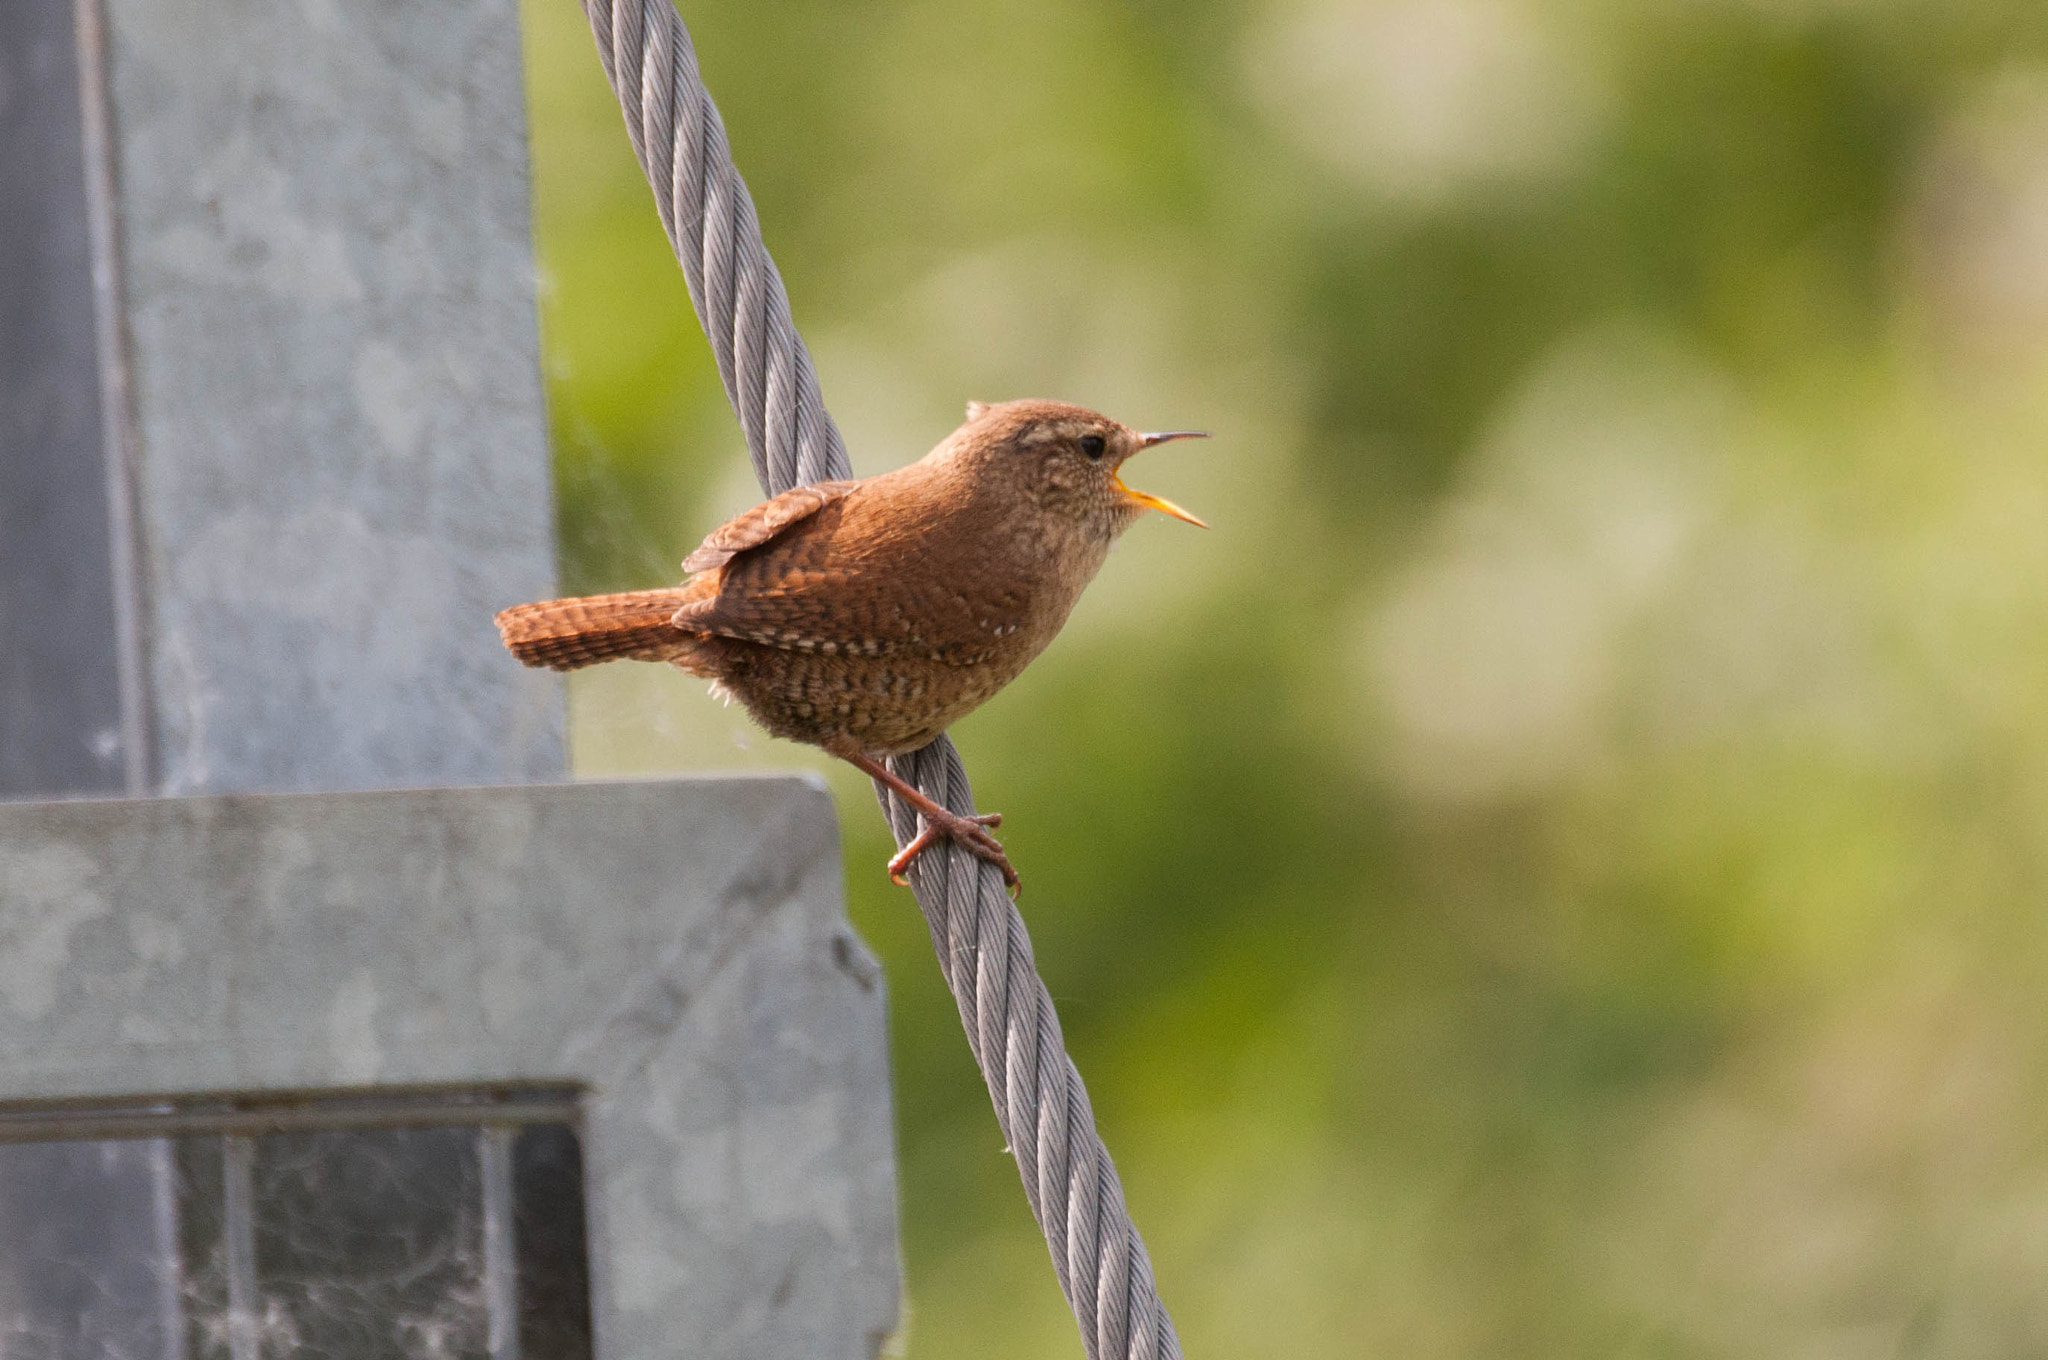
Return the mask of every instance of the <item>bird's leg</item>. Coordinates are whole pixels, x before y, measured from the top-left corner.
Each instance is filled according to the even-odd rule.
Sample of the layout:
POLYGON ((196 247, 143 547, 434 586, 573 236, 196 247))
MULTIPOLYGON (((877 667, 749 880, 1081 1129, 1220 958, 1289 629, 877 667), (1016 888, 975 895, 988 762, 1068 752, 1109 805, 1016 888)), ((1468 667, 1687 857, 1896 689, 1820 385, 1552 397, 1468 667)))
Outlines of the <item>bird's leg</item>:
POLYGON ((886 785, 919 813, 925 823, 916 837, 888 862, 890 878, 900 885, 908 884, 904 874, 916 856, 940 838, 950 839, 997 867, 1013 894, 1020 891, 1020 878, 1001 845, 986 829, 1001 825, 1001 813, 966 816, 952 812, 889 770, 886 764, 858 750, 834 753, 886 785))

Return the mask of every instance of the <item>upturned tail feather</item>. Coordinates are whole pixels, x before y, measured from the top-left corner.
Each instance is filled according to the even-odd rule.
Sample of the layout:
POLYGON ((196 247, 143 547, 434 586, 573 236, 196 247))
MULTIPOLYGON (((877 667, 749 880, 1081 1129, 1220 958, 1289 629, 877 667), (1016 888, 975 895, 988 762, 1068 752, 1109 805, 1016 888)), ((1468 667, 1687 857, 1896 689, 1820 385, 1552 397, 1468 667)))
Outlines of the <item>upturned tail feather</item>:
POLYGON ((668 588, 551 600, 518 605, 498 613, 495 619, 505 644, 517 659, 528 666, 567 671, 614 659, 686 662, 700 639, 670 622, 676 610, 691 600, 686 588, 668 588))

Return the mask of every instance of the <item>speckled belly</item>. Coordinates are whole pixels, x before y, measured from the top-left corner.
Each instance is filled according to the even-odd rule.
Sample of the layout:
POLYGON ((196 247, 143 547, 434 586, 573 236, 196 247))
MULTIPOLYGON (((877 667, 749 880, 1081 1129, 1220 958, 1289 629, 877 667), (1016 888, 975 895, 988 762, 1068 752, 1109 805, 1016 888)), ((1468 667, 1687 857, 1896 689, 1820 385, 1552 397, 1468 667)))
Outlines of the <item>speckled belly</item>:
POLYGON ((756 721, 775 736, 829 747, 848 739, 871 754, 892 755, 918 749, 991 697, 1021 670, 1024 659, 989 659, 967 668, 924 658, 825 655, 720 639, 709 649, 717 655, 696 657, 687 669, 711 676, 742 702, 756 721))

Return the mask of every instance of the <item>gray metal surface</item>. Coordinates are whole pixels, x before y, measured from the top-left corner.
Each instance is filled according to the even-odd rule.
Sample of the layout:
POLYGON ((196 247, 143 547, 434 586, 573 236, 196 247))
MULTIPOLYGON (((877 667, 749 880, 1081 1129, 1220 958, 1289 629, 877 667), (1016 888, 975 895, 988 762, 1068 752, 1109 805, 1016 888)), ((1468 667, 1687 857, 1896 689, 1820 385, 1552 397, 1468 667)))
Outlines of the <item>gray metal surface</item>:
POLYGON ((282 4, 259 0, 20 0, 0 5, 0 243, 0 278, 0 797, 130 789, 243 796, 0 805, 0 1101, 114 1103, 4 1112, 9 1128, 75 1141, 0 1144, 0 1346, 51 1355, 178 1354, 179 1299, 120 1263, 154 1259, 176 1185, 160 1141, 96 1142, 137 1095, 537 1080, 581 1084, 598 1334, 603 1356, 870 1357, 895 1325, 898 1285, 884 1005, 878 969, 842 919, 832 811, 818 787, 792 780, 259 795, 250 792, 559 780, 565 769, 560 681, 504 657, 490 614, 552 590, 553 522, 533 297, 521 56, 514 0, 282 4), (60 1234, 64 1270, 42 1270, 24 1239, 60 1234))
POLYGON ((0 1271, 0 1345, 7 1355, 67 1360, 71 1357, 118 1357, 122 1360, 184 1360, 175 1307, 177 1297, 175 1224, 163 1211, 171 1153, 166 1139, 0 1145, 0 1241, 8 1245, 6 1268, 0 1271))
POLYGON ((100 1097, 173 1090, 249 1090, 528 1079, 583 1083, 599 1350, 603 1356, 869 1357, 894 1325, 898 1295, 889 1091, 880 972, 841 915, 836 827, 827 795, 809 780, 728 780, 0 805, 0 1089, 13 1097, 100 1097))
POLYGON ((0 7, 0 214, 0 796, 118 791, 124 786, 118 684, 79 82, 71 0, 10 0, 0 7))
POLYGON ((552 589, 553 524, 534 306, 522 61, 515 0, 439 0, 433 4, 276 3, 272 0, 103 0, 113 163, 135 439, 137 567, 155 787, 170 793, 559 779, 564 769, 560 685, 505 662, 490 621, 495 609, 552 589))

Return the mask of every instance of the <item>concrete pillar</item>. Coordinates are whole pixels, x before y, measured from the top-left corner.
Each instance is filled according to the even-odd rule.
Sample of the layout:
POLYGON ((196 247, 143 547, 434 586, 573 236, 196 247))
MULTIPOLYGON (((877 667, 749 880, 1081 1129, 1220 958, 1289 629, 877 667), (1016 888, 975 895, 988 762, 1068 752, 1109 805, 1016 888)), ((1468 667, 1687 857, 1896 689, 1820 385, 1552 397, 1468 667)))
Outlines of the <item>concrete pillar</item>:
POLYGON ((830 802, 802 780, 566 786, 560 682, 510 662, 489 620, 496 609, 552 590, 553 524, 533 293, 522 69, 515 0, 8 0, 0 6, 0 251, 0 274, 0 799, 79 794, 194 795, 0 805, 0 1314, 38 1355, 243 1360, 295 1351, 386 1353, 581 1356, 595 1318, 599 1356, 871 1357, 894 1325, 898 1289, 883 996, 879 971, 843 921, 830 802), (307 1300, 359 1297, 313 1276, 406 1237, 428 1190, 443 1196, 430 1272, 371 1272, 416 1294, 333 1317, 307 1300), (560 1303, 537 1334, 529 1298, 560 1303))

